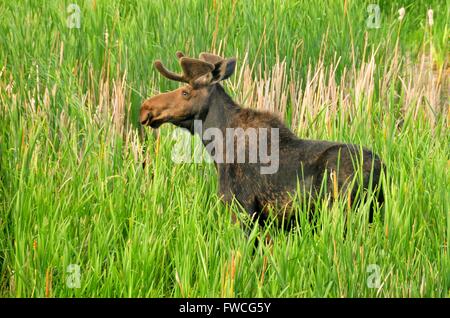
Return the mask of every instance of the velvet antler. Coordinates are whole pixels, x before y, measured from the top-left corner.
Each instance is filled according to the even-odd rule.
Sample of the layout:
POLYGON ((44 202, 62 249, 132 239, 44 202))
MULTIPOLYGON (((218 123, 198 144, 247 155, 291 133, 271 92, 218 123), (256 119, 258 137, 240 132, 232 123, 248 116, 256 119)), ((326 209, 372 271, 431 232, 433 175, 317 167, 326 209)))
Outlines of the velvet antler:
POLYGON ((214 84, 228 77, 234 70, 236 62, 235 58, 227 59, 223 59, 222 57, 209 53, 200 53, 200 59, 185 57, 182 52, 178 51, 176 55, 178 58, 183 71, 182 75, 175 73, 167 69, 160 60, 156 60, 154 63, 156 69, 164 76, 169 79, 176 81, 188 83, 194 86, 214 84))
POLYGON ((201 53, 199 57, 201 61, 202 60, 205 61, 214 65, 215 65, 218 63, 223 61, 225 59, 221 57, 210 53, 204 52, 202 53, 201 53))
MULTIPOLYGON (((171 80, 188 83, 192 85, 198 85, 197 80, 202 77, 209 74, 214 70, 214 65, 202 60, 185 57, 182 52, 179 51, 175 54, 178 58, 184 74, 178 74, 173 72, 169 70, 164 66, 160 60, 156 60, 154 63, 155 68, 159 71, 162 75, 171 80)), ((200 83, 206 84, 206 79, 202 78, 200 83)))

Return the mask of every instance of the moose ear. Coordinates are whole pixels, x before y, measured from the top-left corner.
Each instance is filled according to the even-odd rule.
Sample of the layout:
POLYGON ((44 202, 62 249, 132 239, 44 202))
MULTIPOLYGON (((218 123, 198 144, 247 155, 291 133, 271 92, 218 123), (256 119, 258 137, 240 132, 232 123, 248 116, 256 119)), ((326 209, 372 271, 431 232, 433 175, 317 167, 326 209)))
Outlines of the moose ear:
POLYGON ((230 59, 225 59, 215 64, 215 68, 212 72, 212 77, 211 84, 214 84, 220 81, 225 80, 231 76, 234 73, 236 65, 236 58, 228 58, 230 59))

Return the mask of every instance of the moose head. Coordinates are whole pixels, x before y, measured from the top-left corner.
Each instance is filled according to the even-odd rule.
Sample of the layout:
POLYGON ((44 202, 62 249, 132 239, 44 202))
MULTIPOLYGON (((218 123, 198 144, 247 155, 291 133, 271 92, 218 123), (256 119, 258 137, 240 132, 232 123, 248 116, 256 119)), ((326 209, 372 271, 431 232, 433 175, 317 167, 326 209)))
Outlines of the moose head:
POLYGON ((154 61, 154 66, 162 75, 171 80, 186 83, 186 84, 175 90, 157 95, 144 101, 140 110, 140 120, 141 124, 157 128, 164 123, 170 122, 175 125, 185 128, 190 129, 194 120, 203 118, 208 111, 212 94, 220 86, 219 82, 228 78, 233 74, 236 64, 236 58, 225 58, 209 53, 201 53, 199 59, 185 57, 183 53, 177 52, 176 54, 183 71, 181 75, 168 70, 159 60, 154 61))

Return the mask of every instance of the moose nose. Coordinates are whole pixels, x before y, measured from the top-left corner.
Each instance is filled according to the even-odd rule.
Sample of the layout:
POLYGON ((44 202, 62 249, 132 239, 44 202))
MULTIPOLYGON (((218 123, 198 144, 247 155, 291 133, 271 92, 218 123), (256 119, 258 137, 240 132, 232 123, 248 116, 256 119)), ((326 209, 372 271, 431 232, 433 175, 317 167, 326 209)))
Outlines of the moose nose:
POLYGON ((140 112, 139 120, 142 125, 145 125, 149 123, 152 117, 151 111, 149 106, 147 102, 144 102, 141 107, 140 112))

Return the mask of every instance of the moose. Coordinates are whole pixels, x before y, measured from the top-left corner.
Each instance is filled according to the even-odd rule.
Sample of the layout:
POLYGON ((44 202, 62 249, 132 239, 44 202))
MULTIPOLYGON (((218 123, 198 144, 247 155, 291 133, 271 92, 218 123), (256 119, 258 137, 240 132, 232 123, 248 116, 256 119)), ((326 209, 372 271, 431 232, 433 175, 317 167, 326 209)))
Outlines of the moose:
MULTIPOLYGON (((296 213, 296 207, 293 203, 295 194, 299 194, 302 200, 315 200, 335 195, 342 196, 345 192, 350 202, 358 201, 358 189, 365 191, 371 189, 376 193, 374 201, 382 204, 383 196, 380 186, 380 178, 383 168, 381 160, 369 150, 356 145, 343 143, 300 139, 284 125, 275 114, 250 108, 244 108, 235 103, 220 83, 230 77, 236 69, 236 58, 225 58, 209 53, 201 53, 198 59, 184 56, 180 51, 176 54, 182 69, 182 75, 169 71, 158 59, 154 63, 155 68, 165 77, 185 84, 177 89, 151 97, 142 103, 139 118, 141 124, 156 128, 165 123, 170 123, 188 130, 193 134, 197 133, 201 136, 209 129, 214 129, 226 136, 229 129, 240 129, 241 134, 234 134, 225 141, 202 137, 203 144, 214 159, 217 170, 219 184, 218 189, 219 195, 226 204, 236 200, 247 213, 252 221, 264 226, 269 217, 282 221, 296 213), (272 163, 262 159, 256 162, 240 161, 236 160, 240 154, 250 158, 252 149, 250 141, 251 134, 245 133, 252 129, 258 135, 261 129, 276 130, 277 134, 270 134, 265 137, 272 152, 277 151, 278 156, 270 156, 269 161, 276 161, 276 171, 271 173, 262 173, 261 168, 272 163), (225 148, 219 154, 217 148, 225 148), (231 153, 231 158, 223 159, 231 153)), ((260 146, 263 138, 256 138, 256 147, 260 146)), ((369 214, 369 223, 373 218, 373 208, 369 214)))

